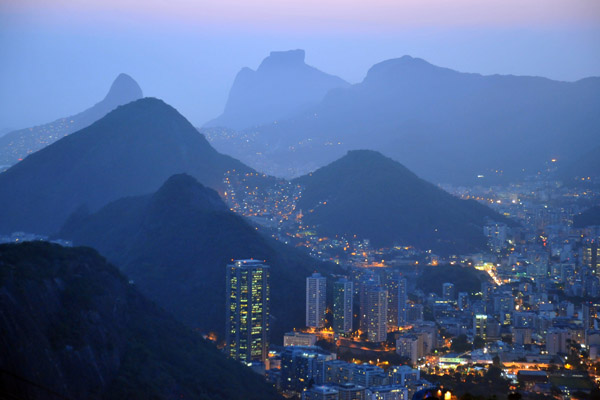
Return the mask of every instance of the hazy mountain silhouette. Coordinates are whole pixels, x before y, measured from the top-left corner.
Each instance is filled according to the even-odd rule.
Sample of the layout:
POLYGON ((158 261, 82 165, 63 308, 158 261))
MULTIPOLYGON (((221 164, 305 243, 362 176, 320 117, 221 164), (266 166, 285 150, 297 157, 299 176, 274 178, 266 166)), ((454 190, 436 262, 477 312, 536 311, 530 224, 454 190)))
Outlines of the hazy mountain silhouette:
POLYGON ((59 119, 50 123, 33 127, 10 132, 0 138, 0 165, 11 165, 44 147, 70 134, 88 126, 119 106, 139 99, 143 97, 142 91, 138 84, 128 75, 122 73, 116 78, 104 99, 98 103, 84 111, 75 115, 59 119))
POLYGON ((44 399, 174 399, 186 398, 223 400, 236 399, 278 399, 276 392, 264 379, 239 363, 229 359, 218 350, 139 293, 135 285, 131 285, 121 273, 93 250, 88 248, 66 248, 42 242, 30 242, 17 245, 0 245, 0 299, 2 342, 0 349, 0 384, 3 398, 44 399))
POLYGON ((582 182, 580 181, 590 179, 597 183, 600 178, 600 144, 594 148, 585 150, 580 156, 576 157, 559 169, 558 174, 564 181, 564 182, 570 184, 582 182))
POLYGON ((482 228, 487 218, 502 222, 506 219, 487 207, 471 200, 462 200, 421 179, 402 165, 373 150, 351 151, 340 159, 308 175, 299 178, 294 181, 304 186, 298 206, 304 213, 303 224, 315 226, 318 232, 324 235, 342 234, 367 238, 377 247, 391 246, 395 244, 415 246, 423 250, 431 249, 437 253, 463 254, 483 249, 486 243, 482 228))
POLYGON ((256 71, 249 68, 244 68, 237 74, 230 92, 224 111, 222 115, 206 124, 208 126, 217 126, 241 129, 263 124, 269 124, 284 118, 295 115, 320 102, 331 89, 349 86, 349 84, 340 78, 320 71, 306 64, 304 50, 293 50, 289 51, 275 51, 270 53, 269 57, 265 58, 256 71))
POLYGON ((284 332, 304 324, 305 277, 311 274, 317 266, 322 266, 326 271, 329 267, 292 248, 263 236, 242 217, 231 212, 215 191, 202 185, 188 175, 180 174, 170 177, 157 192, 151 195, 125 198, 109 204, 93 214, 78 213, 71 217, 60 233, 61 238, 72 239, 76 245, 87 245, 96 248, 133 280, 143 293, 188 325, 206 332, 213 331, 222 333, 225 327, 225 267, 232 259, 251 258, 266 260, 271 267, 271 293, 272 339, 280 342, 284 332))
POLYGON ((85 206, 94 211, 109 202, 125 196, 145 194, 155 191, 172 174, 186 172, 208 185, 217 188, 221 185, 224 173, 229 170, 252 171, 239 161, 219 153, 211 147, 204 137, 175 109, 158 99, 144 98, 118 108, 90 126, 68 136, 28 157, 0 175, 0 232, 25 231, 39 233, 54 233, 60 228, 68 216, 77 208, 85 206))
MULTIPOLYGON (((244 148, 230 152, 253 167, 258 152, 260 165, 274 165, 279 168, 263 171, 272 174, 285 176, 302 171, 308 172, 305 166, 324 165, 343 155, 346 151, 358 148, 374 149, 402 162, 423 177, 438 182, 467 182, 509 178, 536 171, 554 156, 565 160, 574 159, 591 146, 600 145, 597 129, 600 123, 600 78, 590 78, 571 83, 536 77, 508 76, 462 73, 432 65, 421 59, 406 56, 375 64, 362 82, 349 87, 330 91, 319 105, 292 118, 243 132, 244 148)), ((237 148, 236 136, 229 134, 237 148)))

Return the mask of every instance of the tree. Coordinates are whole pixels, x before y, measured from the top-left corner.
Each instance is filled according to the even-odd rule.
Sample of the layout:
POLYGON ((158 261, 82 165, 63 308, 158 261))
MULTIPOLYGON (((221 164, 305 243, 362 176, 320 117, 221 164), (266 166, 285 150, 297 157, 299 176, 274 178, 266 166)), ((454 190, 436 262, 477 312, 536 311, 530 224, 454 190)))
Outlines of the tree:
POLYGON ((464 352, 471 350, 472 346, 471 343, 469 343, 466 335, 462 334, 452 339, 451 345, 451 349, 452 351, 461 353, 464 352))
POLYGON ((522 399, 522 395, 518 392, 513 392, 509 394, 507 398, 509 400, 520 400, 522 399))

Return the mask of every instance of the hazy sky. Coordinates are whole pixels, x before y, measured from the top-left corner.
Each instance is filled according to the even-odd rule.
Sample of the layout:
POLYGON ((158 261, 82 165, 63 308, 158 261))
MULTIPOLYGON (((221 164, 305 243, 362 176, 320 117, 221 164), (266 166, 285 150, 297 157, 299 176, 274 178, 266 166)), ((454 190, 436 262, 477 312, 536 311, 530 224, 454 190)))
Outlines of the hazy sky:
POLYGON ((425 59, 435 64, 468 72, 537 75, 562 80, 575 80, 589 76, 600 76, 600 1, 593 0, 219 0, 0 0, 0 128, 18 128, 45 122, 83 110, 101 99, 118 73, 126 72, 137 80, 146 95, 160 97, 177 108, 197 126, 221 112, 235 74, 245 65, 255 69, 270 50, 306 49, 308 64, 353 82, 359 82, 374 63, 407 54, 425 59))

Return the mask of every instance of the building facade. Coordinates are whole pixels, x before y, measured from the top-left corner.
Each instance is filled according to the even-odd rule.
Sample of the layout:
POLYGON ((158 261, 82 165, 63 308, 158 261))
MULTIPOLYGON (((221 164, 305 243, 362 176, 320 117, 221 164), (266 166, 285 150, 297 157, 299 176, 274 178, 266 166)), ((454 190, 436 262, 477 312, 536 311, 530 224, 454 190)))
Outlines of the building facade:
POLYGON ((333 328, 335 333, 342 334, 347 334, 351 332, 353 327, 352 325, 353 319, 353 283, 345 278, 341 278, 334 283, 333 288, 334 293, 333 300, 333 328))
POLYGON ((269 274, 270 268, 261 261, 253 260, 237 260, 227 266, 226 281, 226 340, 227 352, 230 357, 248 363, 255 361, 265 362, 268 354, 269 340, 269 307, 270 301, 269 274))

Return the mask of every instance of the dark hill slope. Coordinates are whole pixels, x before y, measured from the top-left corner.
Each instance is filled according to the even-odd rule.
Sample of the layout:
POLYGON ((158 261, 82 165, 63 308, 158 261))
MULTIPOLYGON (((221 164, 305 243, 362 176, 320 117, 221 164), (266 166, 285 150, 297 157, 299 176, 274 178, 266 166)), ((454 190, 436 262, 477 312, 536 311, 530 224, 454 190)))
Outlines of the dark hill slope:
POLYGON ((146 194, 155 191, 172 174, 186 172, 208 185, 217 188, 222 184, 223 174, 228 170, 252 171, 247 167, 233 158, 218 153, 194 127, 172 107, 157 99, 145 98, 118 108, 90 126, 66 137, 30 156, 0 175, 0 232, 25 231, 44 234, 56 232, 74 210, 84 205, 93 211, 109 202, 125 196, 146 194))
POLYGON ((221 334, 225 327, 225 267, 233 259, 264 259, 271 267, 272 340, 279 343, 284 332, 304 324, 305 278, 317 268, 327 272, 329 268, 300 252, 261 235, 241 217, 231 212, 213 190, 204 187, 188 175, 173 175, 154 195, 126 198, 113 202, 92 215, 72 217, 60 233, 61 237, 71 239, 78 245, 88 245, 96 248, 133 280, 143 293, 158 303, 188 325, 206 332, 213 331, 221 334))
POLYGON ((486 243, 482 230, 486 217, 503 222, 505 218, 475 201, 460 200, 439 188, 421 179, 402 165, 374 151, 361 150, 348 152, 346 156, 308 175, 299 178, 294 181, 304 186, 299 206, 304 212, 304 223, 316 226, 318 231, 326 235, 345 234, 368 238, 377 246, 390 246, 394 244, 410 244, 422 249, 431 249, 435 252, 450 253, 463 253, 482 249, 486 243))
POLYGON ((213 400, 278 399, 277 394, 262 378, 238 363, 228 359, 212 345, 141 295, 117 270, 90 248, 65 248, 47 243, 37 242, 17 245, 0 245, 0 372, 0 398, 53 399, 176 399, 187 398, 213 400))
POLYGON ((600 144, 590 150, 586 150, 579 156, 569 162, 558 170, 558 175, 567 185, 579 184, 586 180, 597 184, 600 180, 600 144))
POLYGON ((88 126, 119 106, 139 99, 143 97, 142 91, 138 84, 128 75, 122 73, 116 78, 104 99, 93 106, 77 114, 42 125, 10 132, 0 138, 0 165, 11 165, 44 147, 70 134, 88 126))

